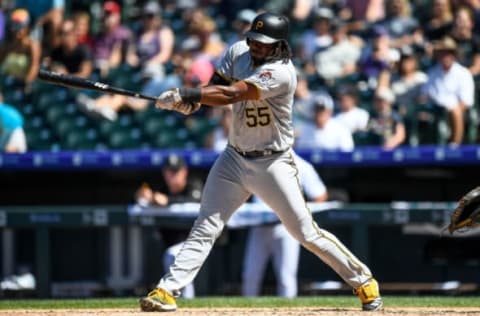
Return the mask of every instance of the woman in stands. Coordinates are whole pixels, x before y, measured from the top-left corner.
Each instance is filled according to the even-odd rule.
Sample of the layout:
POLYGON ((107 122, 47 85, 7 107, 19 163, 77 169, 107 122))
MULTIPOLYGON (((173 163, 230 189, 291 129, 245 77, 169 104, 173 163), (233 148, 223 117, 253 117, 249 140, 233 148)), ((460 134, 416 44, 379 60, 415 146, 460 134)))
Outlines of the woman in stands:
POLYGON ((480 36, 474 32, 475 22, 473 12, 467 7, 460 7, 455 13, 453 25, 449 35, 454 39, 458 46, 457 55, 458 60, 463 66, 467 67, 474 76, 480 75, 480 36))
POLYGON ((162 79, 164 75, 163 65, 171 59, 175 38, 174 34, 171 28, 163 23, 161 17, 161 9, 158 3, 150 0, 143 8, 142 17, 142 29, 136 43, 136 53, 138 64, 144 68, 144 71, 155 74, 156 78, 154 79, 162 79))
POLYGON ((419 103, 421 94, 421 88, 428 78, 426 74, 418 68, 418 56, 410 46, 406 46, 401 49, 401 56, 397 68, 397 72, 393 74, 391 87, 394 94, 399 113, 405 116, 414 113, 416 105, 419 103))
POLYGON ((16 9, 10 14, 10 19, 8 39, 0 47, 0 68, 3 75, 8 77, 12 77, 22 85, 23 85, 26 91, 29 91, 31 84, 36 77, 39 69, 41 56, 41 47, 39 42, 29 37, 30 27, 30 14, 24 9, 16 9))

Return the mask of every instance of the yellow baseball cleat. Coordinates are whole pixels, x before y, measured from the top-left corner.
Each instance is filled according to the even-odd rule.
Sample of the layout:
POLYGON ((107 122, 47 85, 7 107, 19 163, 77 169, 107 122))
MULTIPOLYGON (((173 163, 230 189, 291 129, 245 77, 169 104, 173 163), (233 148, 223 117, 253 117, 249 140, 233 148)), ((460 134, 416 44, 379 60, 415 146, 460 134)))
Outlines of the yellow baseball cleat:
POLYGON ((375 279, 371 279, 367 284, 365 284, 354 290, 354 294, 359 296, 362 303, 362 311, 375 311, 380 310, 383 306, 383 301, 380 296, 378 284, 375 279))
POLYGON ((177 307, 176 302, 174 296, 164 289, 160 288, 156 288, 148 293, 147 297, 142 297, 139 301, 141 310, 147 312, 152 312, 156 311, 160 312, 167 311, 175 311, 177 307))

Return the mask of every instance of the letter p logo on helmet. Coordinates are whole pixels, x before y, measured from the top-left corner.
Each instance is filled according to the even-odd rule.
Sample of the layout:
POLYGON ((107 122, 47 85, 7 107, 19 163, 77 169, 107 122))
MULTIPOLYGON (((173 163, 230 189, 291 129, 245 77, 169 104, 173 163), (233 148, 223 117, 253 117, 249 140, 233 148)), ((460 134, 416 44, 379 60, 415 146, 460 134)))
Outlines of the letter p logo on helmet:
POLYGON ((257 29, 257 30, 262 28, 264 24, 263 21, 257 21, 256 26, 255 24, 255 29, 257 29))

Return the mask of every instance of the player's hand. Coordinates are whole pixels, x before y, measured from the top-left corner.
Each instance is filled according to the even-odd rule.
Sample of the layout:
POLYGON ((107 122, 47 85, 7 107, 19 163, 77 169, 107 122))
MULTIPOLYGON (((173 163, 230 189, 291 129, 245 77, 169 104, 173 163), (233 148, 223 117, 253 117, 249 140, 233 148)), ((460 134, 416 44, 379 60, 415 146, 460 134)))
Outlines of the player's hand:
POLYGON ((195 102, 190 102, 186 103, 182 102, 175 107, 174 110, 179 112, 185 115, 189 115, 199 110, 201 106, 201 103, 195 102))
POLYGON ((159 95, 155 104, 156 107, 161 109, 168 110, 175 110, 175 107, 178 107, 178 104, 182 103, 182 99, 179 93, 179 89, 178 88, 174 88, 166 91, 159 95))
POLYGON ((181 113, 187 115, 191 114, 197 111, 201 106, 201 104, 196 102, 184 102, 181 98, 178 87, 164 92, 158 97, 155 104, 157 108, 176 111, 181 113))

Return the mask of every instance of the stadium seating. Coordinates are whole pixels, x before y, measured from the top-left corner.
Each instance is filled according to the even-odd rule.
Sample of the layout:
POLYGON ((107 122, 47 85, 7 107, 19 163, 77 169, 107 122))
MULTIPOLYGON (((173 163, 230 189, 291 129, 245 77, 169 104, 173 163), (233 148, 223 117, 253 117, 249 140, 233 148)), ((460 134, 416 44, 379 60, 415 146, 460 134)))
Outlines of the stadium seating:
MULTIPOLYGON (((17 81, 9 77, 1 78, 1 83, 4 101, 15 105, 25 117, 25 128, 30 149, 83 149, 108 148, 115 149, 141 147, 145 148, 194 147, 203 147, 207 136, 219 123, 215 120, 211 120, 199 114, 188 118, 176 114, 159 111, 152 107, 137 112, 122 110, 117 121, 111 122, 82 113, 75 102, 75 91, 35 80, 30 94, 25 94, 17 81)), ((405 119, 408 134, 406 145, 441 144, 447 143, 450 134, 448 118, 445 113, 430 106, 424 106, 406 114, 405 119)), ((333 94, 339 86, 345 84, 358 86, 360 107, 371 111, 374 90, 356 74, 345 77, 334 82, 325 82, 314 73, 307 76, 311 89, 324 88, 333 94)), ((134 67, 123 64, 109 72, 107 76, 101 79, 98 73, 92 74, 92 79, 101 81, 126 89, 140 91, 142 83, 141 67, 134 67)), ((476 143, 479 120, 478 109, 480 94, 480 75, 476 79, 476 106, 465 113, 466 125, 464 143, 469 144, 476 143)), ((176 45, 187 36, 186 30, 185 17, 180 10, 164 9, 162 13, 164 21, 170 26, 175 34, 176 45)), ((218 33, 224 38, 235 32, 230 22, 221 13, 217 5, 207 5, 205 9, 208 16, 214 17, 218 33)), ((141 15, 141 6, 135 1, 122 2, 122 11, 123 23, 136 31, 139 26, 137 18, 141 15)), ((311 19, 297 20, 291 26, 290 42, 294 51, 302 35, 311 25, 311 19)), ((378 144, 378 138, 365 133, 354 134, 355 146, 378 144)), ((87 9, 93 13, 102 2, 81 0, 75 2, 75 7, 87 9)), ((418 61, 419 68, 426 72, 432 65, 432 59, 427 55, 420 55, 418 61)), ((99 30, 101 14, 92 14, 91 27, 93 33, 99 30)), ((173 71, 173 63, 167 63, 165 69, 168 74, 173 71)), ((423 8, 428 1, 417 1, 414 6, 423 8)), ((294 57, 295 65, 301 65, 302 61, 294 57)), ((74 6, 68 5, 66 10, 71 10, 74 6)), ((100 93, 91 93, 92 97, 100 93)))

